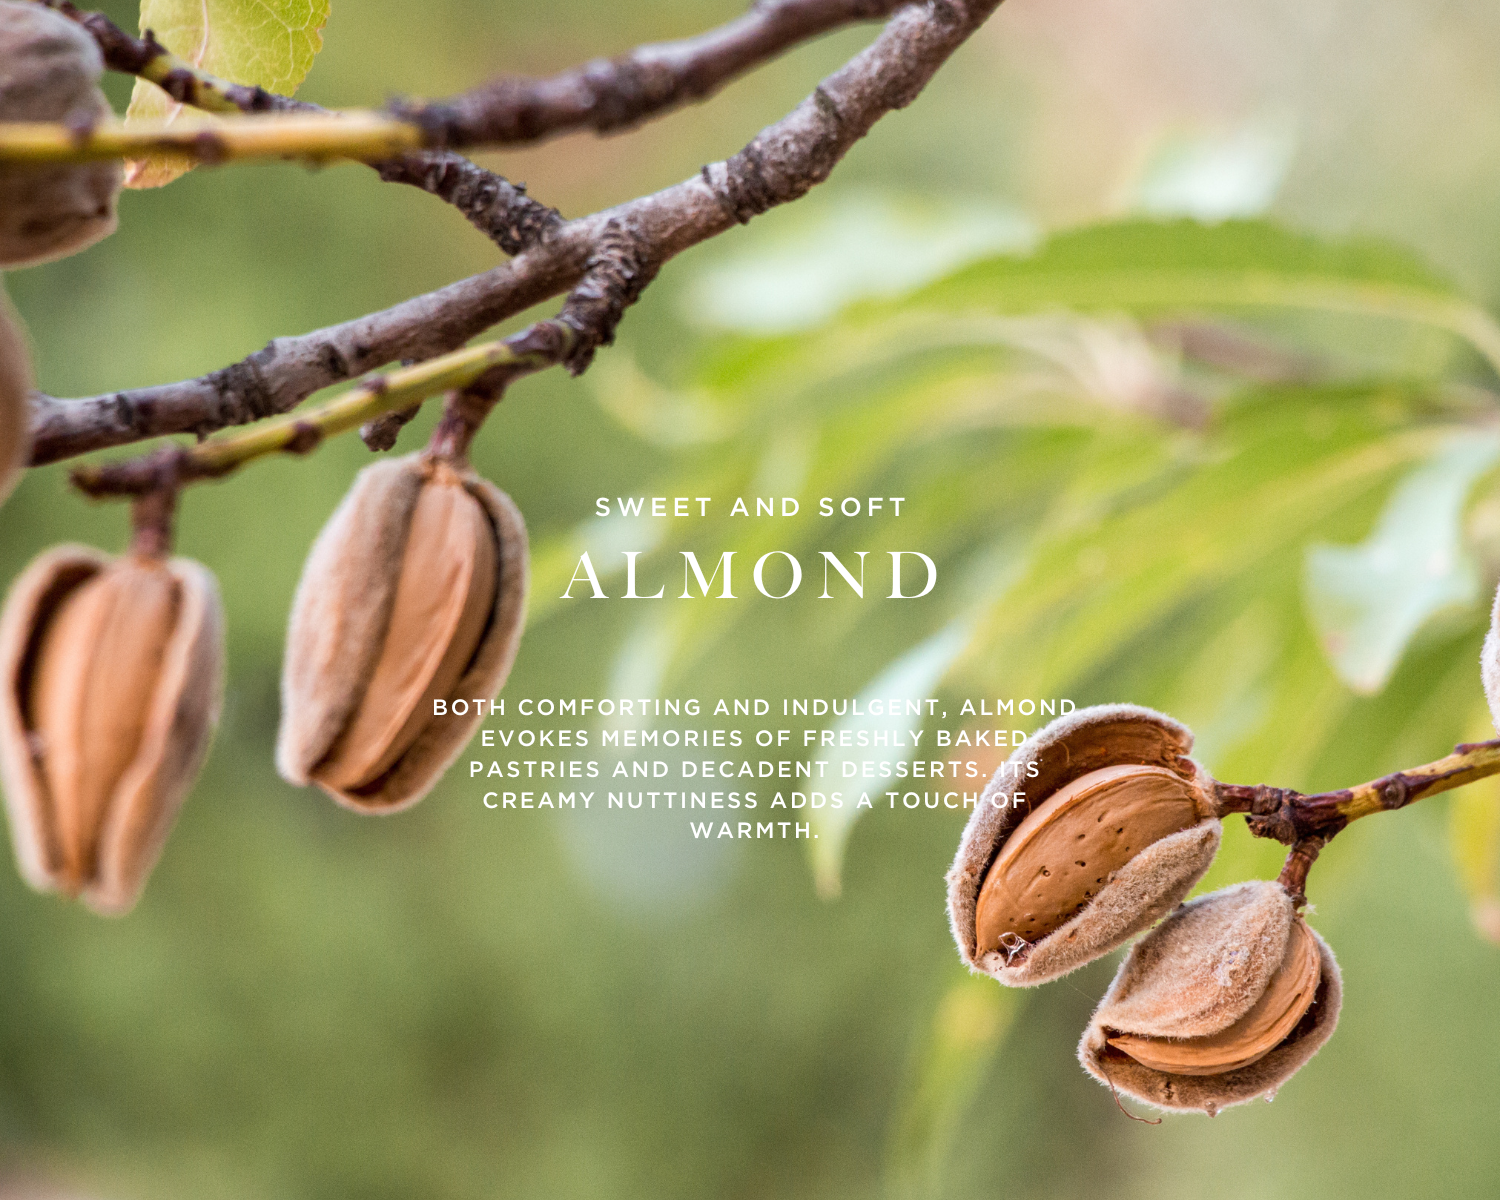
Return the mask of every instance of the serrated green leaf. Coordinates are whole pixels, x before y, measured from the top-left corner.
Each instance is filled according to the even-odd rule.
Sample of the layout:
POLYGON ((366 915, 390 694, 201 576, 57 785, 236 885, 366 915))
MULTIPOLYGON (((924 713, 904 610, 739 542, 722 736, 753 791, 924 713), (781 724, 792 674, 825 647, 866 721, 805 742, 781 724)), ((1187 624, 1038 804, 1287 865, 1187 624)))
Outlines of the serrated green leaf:
POLYGON ((1500 455, 1500 436, 1467 432, 1440 448, 1431 460, 1411 473, 1393 494, 1369 538, 1353 548, 1317 544, 1308 549, 1305 580, 1308 610, 1323 647, 1340 678, 1355 692, 1369 695, 1384 688, 1408 643, 1433 615, 1448 608, 1472 606, 1478 595, 1478 572, 1462 544, 1461 519, 1468 492, 1500 455))
MULTIPOLYGON (((231 82, 261 87, 289 95, 302 83, 322 45, 321 32, 329 16, 330 0, 141 0, 140 29, 153 31, 158 41, 187 62, 231 82)), ((126 115, 126 125, 145 119, 162 119, 173 123, 212 120, 174 101, 156 85, 138 78, 126 115)), ((128 162, 125 181, 127 188, 162 187, 191 169, 192 162, 178 156, 154 155, 128 162)))

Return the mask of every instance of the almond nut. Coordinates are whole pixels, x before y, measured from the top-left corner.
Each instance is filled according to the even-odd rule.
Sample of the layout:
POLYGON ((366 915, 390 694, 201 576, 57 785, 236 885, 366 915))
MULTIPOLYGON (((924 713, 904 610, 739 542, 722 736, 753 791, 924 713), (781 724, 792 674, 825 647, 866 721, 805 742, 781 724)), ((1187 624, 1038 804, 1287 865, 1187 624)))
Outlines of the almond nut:
POLYGON ((1078 1050, 1081 1063, 1099 1081, 1159 1108, 1210 1112, 1272 1093, 1307 1061, 1334 1031, 1341 999, 1341 979, 1331 951, 1295 910, 1291 899, 1277 882, 1259 881, 1228 888, 1185 904, 1133 947, 1091 1020, 1078 1050))
POLYGON ((1079 912, 1140 850, 1198 823, 1205 801, 1195 783, 1161 767, 1128 764, 1098 769, 1074 780, 1031 811, 1007 840, 985 878, 976 905, 976 947, 981 954, 998 950, 1015 936, 1034 943, 1054 931, 1079 912))
POLYGON ((1220 828, 1211 797, 1212 781, 1188 756, 1192 740, 1186 728, 1159 713, 1135 706, 1113 705, 1078 710, 1049 724, 1017 749, 991 780, 966 828, 949 879, 949 917, 963 961, 1010 986, 1028 986, 1051 980, 1108 953, 1170 911, 1205 873, 1219 844, 1220 828))
POLYGON ((62 546, 42 555, 17 579, 0 620, 0 669, 4 670, 0 710, 0 758, 13 839, 23 876, 36 888, 78 896, 101 914, 123 914, 136 902, 201 763, 217 720, 222 690, 222 615, 216 586, 210 572, 190 560, 149 558, 132 553, 114 560, 86 547, 62 546))
POLYGON ((283 709, 277 763, 284 778, 299 785, 315 783, 341 804, 365 812, 396 812, 423 797, 462 749, 486 711, 484 703, 502 687, 519 645, 527 582, 527 542, 521 515, 503 492, 467 470, 424 454, 366 467, 320 535, 308 559, 293 607, 283 673, 283 709))
MULTIPOLYGON (((91 36, 71 20, 36 3, 0 0, 0 121, 64 122, 75 128, 86 128, 112 113, 97 83, 103 71, 102 55, 91 36)), ((124 175, 117 160, 55 166, 0 165, 0 266, 14 267, 36 264, 77 252, 111 233, 117 225, 116 201, 124 175)))
POLYGON ((1218 1033, 1186 1039, 1158 1038, 1126 1033, 1107 1038, 1107 1043, 1154 1070, 1183 1075, 1212 1075, 1240 1069, 1260 1060, 1287 1038, 1311 1005, 1321 976, 1321 962, 1315 936, 1300 918, 1293 923, 1284 959, 1259 999, 1245 1015, 1218 1033))

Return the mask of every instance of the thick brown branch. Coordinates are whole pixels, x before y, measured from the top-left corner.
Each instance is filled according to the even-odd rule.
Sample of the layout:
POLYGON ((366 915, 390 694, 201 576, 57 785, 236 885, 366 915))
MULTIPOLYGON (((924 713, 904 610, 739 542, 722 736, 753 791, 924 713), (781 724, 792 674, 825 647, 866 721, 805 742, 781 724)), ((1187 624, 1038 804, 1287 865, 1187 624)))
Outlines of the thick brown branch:
POLYGON ((617 130, 679 105, 707 97, 736 76, 803 41, 852 22, 882 19, 912 0, 761 0, 742 18, 693 38, 640 47, 615 59, 597 60, 546 78, 504 77, 445 101, 406 101, 391 105, 392 113, 420 124, 433 144, 454 147, 532 142, 566 130, 586 128, 602 133, 617 130))
MULTIPOLYGON (((563 222, 559 212, 528 197, 523 184, 515 184, 451 151, 433 150, 414 152, 371 165, 384 180, 419 187, 454 205, 470 222, 508 254, 515 255, 540 240, 563 222)), ((144 38, 135 38, 100 13, 82 11, 68 0, 38 0, 82 26, 95 38, 108 68, 150 80, 179 102, 209 111, 325 113, 321 106, 254 87, 232 84, 185 64, 160 45, 149 30, 144 38)))
POLYGON ((542 320, 503 340, 465 349, 387 374, 376 376, 319 407, 262 424, 244 432, 187 446, 172 442, 138 458, 103 464, 86 464, 73 468, 73 485, 92 497, 126 496, 137 497, 176 492, 185 485, 230 474, 247 463, 272 454, 309 454, 327 438, 367 422, 373 415, 400 411, 437 393, 454 390, 479 402, 463 414, 470 422, 463 444, 449 446, 450 456, 466 453, 467 441, 507 385, 518 377, 566 361, 579 336, 572 326, 560 320, 542 320))
POLYGON ((289 410, 315 391, 400 359, 421 360, 454 349, 499 321, 576 285, 609 243, 631 249, 631 272, 653 272, 678 253, 776 205, 798 198, 822 179, 881 116, 910 102, 947 58, 992 12, 1000 0, 937 1, 901 9, 872 44, 826 80, 787 117, 764 130, 740 153, 671 188, 564 225, 507 264, 383 311, 297 337, 280 338, 240 362, 194 380, 77 400, 35 397, 33 463, 47 463, 105 447, 173 433, 207 432, 289 410))

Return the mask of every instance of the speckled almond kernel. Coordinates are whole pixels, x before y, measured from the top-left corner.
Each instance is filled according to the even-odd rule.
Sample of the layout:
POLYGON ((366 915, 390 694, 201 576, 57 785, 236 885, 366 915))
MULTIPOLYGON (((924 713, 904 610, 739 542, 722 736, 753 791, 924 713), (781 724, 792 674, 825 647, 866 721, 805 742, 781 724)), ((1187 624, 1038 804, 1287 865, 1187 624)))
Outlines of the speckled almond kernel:
POLYGON ((1029 814, 1013 832, 985 878, 977 904, 977 946, 981 953, 1000 949, 1011 937, 1037 942, 1075 916, 1130 859, 1150 845, 1196 824, 1205 800, 1197 784, 1163 768, 1129 764, 1098 769, 1070 782, 1029 814))
POLYGON ((1060 977, 1112 951, 1171 911, 1189 892, 1212 863, 1221 835, 1212 779, 1189 757, 1193 735, 1172 718, 1139 706, 1119 704, 1085 708, 1063 715, 1026 739, 996 771, 967 823, 947 879, 949 919, 962 961, 1008 986, 1033 986, 1060 977))

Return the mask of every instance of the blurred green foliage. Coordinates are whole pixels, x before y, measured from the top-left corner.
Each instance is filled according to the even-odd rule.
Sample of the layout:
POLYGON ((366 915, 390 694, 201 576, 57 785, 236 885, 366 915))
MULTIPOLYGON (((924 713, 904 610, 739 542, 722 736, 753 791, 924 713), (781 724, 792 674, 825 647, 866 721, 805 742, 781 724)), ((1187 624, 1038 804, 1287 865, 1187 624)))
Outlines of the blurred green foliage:
MULTIPOLYGON (((545 374, 517 386, 476 447, 476 465, 515 496, 533 529, 534 615, 506 695, 856 696, 920 646, 943 650, 943 698, 1033 696, 1155 704, 1195 727, 1204 764, 1220 778, 1307 788, 1338 787, 1429 758, 1488 729, 1475 665, 1485 606, 1448 587, 1403 626, 1383 689, 1357 696, 1322 636, 1354 626, 1320 606, 1312 548, 1375 545, 1410 480, 1494 433, 1493 323, 1468 297, 1500 295, 1491 237, 1500 172, 1480 151, 1500 123, 1359 137, 1360 88, 1307 100, 1286 155, 1232 138, 1144 165, 1127 193, 1162 217, 1225 202, 1225 161, 1255 168, 1235 196, 1311 226, 1114 221, 1040 240, 1060 214, 1104 218, 1118 201, 1056 183, 1096 130, 1057 98, 1102 87, 1150 94, 1152 79, 1065 72, 1042 84, 1008 43, 1046 45, 1035 11, 1016 6, 854 153, 823 192, 671 264, 587 378, 545 374), (939 562, 942 584, 921 602, 787 600, 632 607, 557 600, 581 549, 662 573, 680 549, 740 554, 923 550, 939 562), (610 525, 591 517, 596 496, 800 496, 797 520, 610 525), (821 496, 907 496, 900 519, 819 520, 821 496), (1445 163, 1432 193, 1395 167, 1445 163), (815 247, 817 288, 796 273, 815 247)), ((1073 1061, 1074 1043, 1113 966, 1107 962, 1022 998, 958 976, 941 896, 962 813, 877 810, 847 829, 840 899, 820 901, 798 845, 694 846, 677 815, 487 813, 459 770, 411 814, 364 821, 278 781, 270 764, 283 624, 304 552, 367 453, 348 438, 305 460, 267 462, 187 497, 179 546, 219 574, 229 615, 229 701, 211 760, 137 912, 107 923, 0 876, 0 1159, 100 1197, 702 1196, 1190 1197, 1484 1195, 1500 1186, 1498 954, 1471 931, 1467 897, 1494 897, 1495 794, 1478 788, 1354 826, 1313 872, 1314 921, 1340 955, 1348 996, 1338 1035, 1273 1104, 1148 1128, 1127 1122, 1073 1061)), ((84 255, 6 279, 33 332, 43 388, 73 396, 187 376, 220 366, 279 335, 345 319, 494 264, 496 252, 451 211, 351 165, 312 173, 274 165, 194 172, 165 190, 125 196, 120 233, 84 255)), ((330 105, 457 90, 501 69, 543 71, 729 18, 734 3, 533 3, 336 4, 304 96, 330 105)), ((571 215, 673 182, 737 147, 868 36, 852 30, 798 51, 700 107, 618 139, 579 138, 486 159, 571 215)), ((76 499, 56 466, 32 473, 0 514, 0 577, 57 540, 120 546, 124 512, 76 499)), ((1480 598, 1500 576, 1500 491, 1484 463, 1422 510, 1480 598)), ((1233 821, 1206 888, 1275 871, 1281 854, 1233 821)), ((1483 109, 1491 84, 1464 78, 1418 99, 1433 125, 1461 99, 1483 109)), ((1079 0, 1050 17, 1082 45, 1109 22, 1079 0)), ((1499 40, 1491 14, 1470 3, 1449 14, 1477 45, 1499 40)), ((1228 9, 1204 6, 1203 27, 1171 27, 1186 56, 1228 9)), ((427 413, 402 438, 415 448, 433 421, 427 413)), ((1387 26, 1416 10, 1381 0, 1387 26)))

